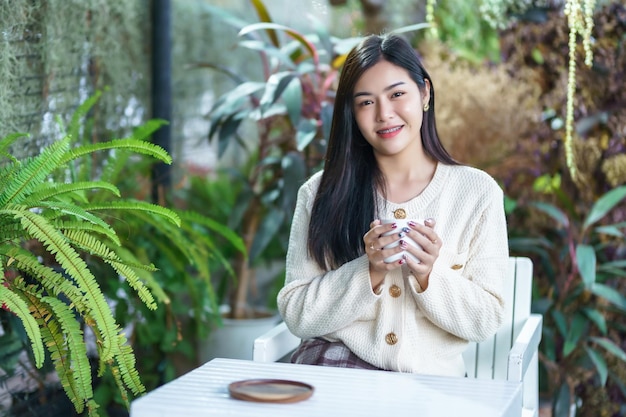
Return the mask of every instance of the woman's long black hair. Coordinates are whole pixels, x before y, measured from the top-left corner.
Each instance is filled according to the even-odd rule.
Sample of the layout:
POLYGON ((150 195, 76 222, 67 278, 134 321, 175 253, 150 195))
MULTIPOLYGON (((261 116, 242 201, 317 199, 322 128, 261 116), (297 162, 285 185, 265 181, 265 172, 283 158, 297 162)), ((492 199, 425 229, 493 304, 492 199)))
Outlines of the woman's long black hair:
POLYGON ((435 95, 432 80, 422 65, 416 52, 407 41, 397 35, 371 35, 363 39, 348 55, 339 80, 323 174, 313 207, 308 233, 308 251, 321 267, 334 269, 364 253, 363 235, 367 232, 376 212, 376 190, 380 189, 384 194, 384 179, 375 159, 373 149, 360 132, 353 112, 353 93, 355 85, 364 72, 383 59, 405 69, 422 92, 425 87, 425 79, 430 81, 430 109, 425 112, 421 128, 422 145, 426 154, 436 161, 453 165, 458 164, 444 148, 437 134, 435 119, 435 95))

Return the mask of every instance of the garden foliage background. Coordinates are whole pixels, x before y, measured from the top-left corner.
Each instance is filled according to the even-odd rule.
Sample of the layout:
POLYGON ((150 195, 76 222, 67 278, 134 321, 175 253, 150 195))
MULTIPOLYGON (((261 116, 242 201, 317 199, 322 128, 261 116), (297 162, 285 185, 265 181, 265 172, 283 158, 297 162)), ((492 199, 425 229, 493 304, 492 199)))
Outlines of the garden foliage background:
MULTIPOLYGON (((532 256, 536 268, 533 309, 544 314, 545 328, 541 349, 541 389, 558 416, 564 415, 564 404, 579 401, 578 416, 616 416, 626 414, 626 300, 626 246, 624 242, 626 207, 623 200, 591 223, 595 203, 626 184, 626 10, 621 1, 598 1, 593 16, 593 66, 584 65, 582 42, 577 45, 580 58, 576 63, 574 158, 579 174, 573 178, 566 163, 564 146, 568 81, 569 26, 563 10, 566 1, 485 1, 437 0, 430 16, 438 32, 420 31, 410 35, 437 85, 438 127, 447 147, 458 160, 488 170, 502 185, 506 193, 512 255, 532 256), (580 270, 589 247, 593 254, 593 283, 580 270)), ((55 140, 59 132, 57 117, 67 123, 78 106, 98 89, 106 92, 91 110, 89 134, 94 142, 123 136, 150 118, 150 1, 0 0, 0 138, 12 132, 29 132, 32 138, 18 142, 14 155, 36 155, 43 145, 55 140)), ((237 46, 237 30, 207 11, 206 4, 223 8, 253 23, 257 18, 247 0, 172 0, 172 154, 174 158, 174 191, 178 193, 178 202, 225 222, 236 195, 218 169, 247 163, 245 156, 233 149, 218 161, 215 145, 206 139, 210 126, 206 117, 217 97, 234 87, 228 76, 196 65, 211 62, 238 69, 251 78, 260 77, 248 63, 257 56, 237 46)), ((306 14, 313 14, 336 37, 345 38, 424 21, 429 13, 426 2, 400 1, 310 1, 272 0, 265 3, 274 21, 309 33, 312 26, 306 14)), ((188 348, 168 352, 169 371, 144 369, 151 389, 194 365, 186 355, 188 348)), ((285 246, 270 245, 265 256, 281 259, 285 246)), ((135 192, 149 199, 145 186, 150 178, 139 178, 135 192)))

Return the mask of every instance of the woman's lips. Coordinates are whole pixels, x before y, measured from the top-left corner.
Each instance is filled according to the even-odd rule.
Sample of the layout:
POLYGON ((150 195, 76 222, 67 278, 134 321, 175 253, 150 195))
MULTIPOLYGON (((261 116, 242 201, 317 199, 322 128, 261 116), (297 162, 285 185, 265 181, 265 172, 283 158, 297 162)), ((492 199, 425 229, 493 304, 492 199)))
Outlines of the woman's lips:
POLYGON ((378 136, 384 139, 387 139, 392 138, 399 134, 400 131, 402 130, 403 126, 393 126, 395 127, 391 127, 383 129, 377 131, 378 136))

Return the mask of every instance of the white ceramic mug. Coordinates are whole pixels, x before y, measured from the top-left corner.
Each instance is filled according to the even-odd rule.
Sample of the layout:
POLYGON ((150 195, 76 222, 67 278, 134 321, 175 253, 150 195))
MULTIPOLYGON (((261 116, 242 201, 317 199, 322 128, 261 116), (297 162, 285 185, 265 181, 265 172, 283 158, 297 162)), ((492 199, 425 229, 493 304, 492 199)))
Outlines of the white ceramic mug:
MULTIPOLYGON (((410 228, 408 223, 412 221, 415 223, 424 224, 424 220, 408 219, 397 219, 382 219, 381 222, 383 224, 396 223, 397 227, 391 231, 383 234, 383 236, 387 236, 395 234, 400 234, 404 227, 410 228)), ((421 262, 407 251, 402 251, 386 258, 384 260, 385 263, 392 263, 398 261, 405 255, 418 263, 421 262)), ((396 241, 390 244, 385 246, 384 249, 393 248, 399 245, 399 241, 402 240, 415 247, 420 247, 416 242, 407 235, 396 241)))

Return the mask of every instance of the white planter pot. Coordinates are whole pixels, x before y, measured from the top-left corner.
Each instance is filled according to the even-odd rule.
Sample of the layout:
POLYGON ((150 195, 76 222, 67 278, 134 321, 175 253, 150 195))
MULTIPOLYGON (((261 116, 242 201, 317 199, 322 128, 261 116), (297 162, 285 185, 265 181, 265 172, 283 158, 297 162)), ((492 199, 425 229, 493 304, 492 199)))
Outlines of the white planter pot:
POLYGON ((224 358, 252 360, 252 353, 254 340, 259 336, 273 328, 273 327, 281 321, 280 314, 276 313, 268 317, 245 319, 237 319, 223 318, 223 327, 213 327, 207 339, 200 341, 198 347, 198 358, 200 365, 215 358, 224 358))

